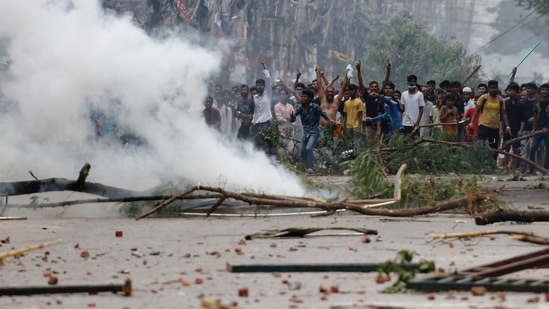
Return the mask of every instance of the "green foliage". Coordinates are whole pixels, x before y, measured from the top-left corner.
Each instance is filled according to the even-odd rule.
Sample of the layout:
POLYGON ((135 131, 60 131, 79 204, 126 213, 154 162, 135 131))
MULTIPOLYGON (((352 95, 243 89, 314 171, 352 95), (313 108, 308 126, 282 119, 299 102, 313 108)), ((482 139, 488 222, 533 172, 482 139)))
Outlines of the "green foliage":
POLYGON ((386 179, 383 167, 378 157, 374 156, 373 152, 366 151, 362 153, 353 161, 351 169, 352 177, 351 182, 353 194, 359 197, 363 198, 386 197, 390 197, 393 191, 393 184, 386 179))
POLYGON ((282 141, 278 127, 278 121, 272 121, 270 126, 266 129, 259 132, 255 138, 254 142, 258 148, 263 150, 268 154, 276 154, 276 150, 283 145, 282 141))
POLYGON ((372 150, 385 154, 382 162, 389 172, 395 174, 403 163, 408 164, 407 173, 412 174, 416 173, 423 174, 445 174, 450 173, 473 174, 479 174, 492 173, 496 171, 496 162, 493 158, 493 153, 484 142, 478 142, 469 147, 455 146, 437 142, 421 141, 410 139, 403 135, 396 135, 391 141, 387 147, 372 150))
POLYGON ((549 15, 549 1, 545 0, 516 0, 518 6, 526 8, 527 10, 534 9, 540 14, 549 15))
MULTIPOLYGON (((484 143, 478 143, 468 148, 410 139, 402 135, 396 135, 389 145, 369 149, 359 155, 352 163, 351 192, 359 198, 389 198, 393 196, 394 184, 384 174, 395 174, 402 164, 407 164, 407 169, 400 186, 402 198, 397 207, 406 208, 426 206, 438 202, 460 198, 474 191, 481 191, 477 176, 460 176, 464 174, 479 174, 492 172, 496 169, 491 150, 484 143)), ((490 203, 486 206, 498 206, 490 203)))
MULTIPOLYGON (((378 272, 380 275, 384 274, 388 276, 392 273, 396 273, 398 277, 397 281, 391 286, 384 290, 384 292, 389 293, 399 293, 406 292, 406 285, 409 281, 415 277, 415 271, 407 271, 397 264, 407 264, 411 263, 416 252, 412 251, 404 250, 400 250, 396 259, 392 261, 388 261, 382 264, 378 268, 378 272)), ((421 260, 417 272, 423 273, 427 273, 431 272, 435 270, 435 265, 434 261, 429 261, 421 260)))
POLYGON ((513 176, 506 180, 509 181, 526 181, 526 177, 525 179, 521 174, 514 174, 513 176))
MULTIPOLYGON (((137 201, 133 202, 127 202, 119 209, 119 213, 125 216, 130 217, 136 217, 142 214, 145 210, 153 208, 157 202, 153 201, 137 201)), ((174 195, 180 192, 177 186, 173 183, 168 183, 164 185, 159 186, 152 191, 151 195, 155 196, 165 196, 174 195)), ((184 205, 185 201, 179 200, 173 202, 162 210, 158 215, 169 217, 173 217, 178 215, 180 207, 184 205)))
POLYGON ((478 183, 478 178, 474 176, 470 176, 464 177, 459 175, 439 177, 427 176, 424 177, 420 176, 405 175, 401 184, 402 196, 400 204, 403 207, 409 208, 427 206, 441 201, 457 199, 466 195, 470 192, 476 191, 482 189, 478 183))
POLYGON ((406 87, 406 77, 411 74, 417 75, 420 83, 428 79, 441 80, 445 79, 461 81, 473 71, 476 66, 480 64, 481 59, 479 55, 468 55, 463 45, 459 43, 450 43, 429 34, 425 25, 416 24, 410 15, 404 14, 398 14, 386 21, 381 21, 376 32, 368 41, 368 48, 362 58, 366 59, 367 67, 371 69, 373 76, 384 76, 383 62, 390 60, 392 64, 391 79, 398 87, 406 87))

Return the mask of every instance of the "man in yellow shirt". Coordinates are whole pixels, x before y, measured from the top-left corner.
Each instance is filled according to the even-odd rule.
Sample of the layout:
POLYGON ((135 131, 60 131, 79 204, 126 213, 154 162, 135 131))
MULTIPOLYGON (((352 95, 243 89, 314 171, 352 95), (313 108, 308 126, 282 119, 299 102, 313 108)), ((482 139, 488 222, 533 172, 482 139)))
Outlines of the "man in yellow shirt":
MULTIPOLYGON (((505 109, 505 105, 502 98, 498 94, 498 82, 494 80, 488 81, 488 94, 479 97, 475 112, 472 117, 472 123, 475 123, 476 118, 479 117, 478 128, 478 139, 481 140, 488 141, 490 147, 494 149, 498 149, 498 142, 501 136, 502 138, 505 130, 511 136, 511 128, 510 128, 505 109), (506 127, 500 126, 500 118, 505 126, 506 127)), ((498 157, 494 152, 494 158, 498 157)))
POLYGON ((362 132, 361 131, 363 114, 365 111, 365 104, 358 96, 358 91, 359 87, 354 84, 350 84, 347 89, 350 99, 344 102, 344 110, 345 124, 346 128, 350 130, 355 150, 360 151, 364 145, 364 141, 360 137, 358 133, 362 132))
POLYGON ((364 103, 357 97, 358 86, 354 84, 350 84, 348 88, 348 92, 351 98, 344 103, 345 125, 348 129, 352 129, 355 133, 360 132, 362 117, 362 115, 365 109, 364 103))

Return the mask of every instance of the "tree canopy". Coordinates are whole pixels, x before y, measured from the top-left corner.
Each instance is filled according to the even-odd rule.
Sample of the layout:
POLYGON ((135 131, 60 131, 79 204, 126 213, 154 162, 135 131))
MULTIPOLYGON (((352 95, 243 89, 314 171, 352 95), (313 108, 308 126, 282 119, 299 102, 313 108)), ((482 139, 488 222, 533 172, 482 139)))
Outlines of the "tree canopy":
POLYGON ((365 57, 375 75, 382 77, 383 63, 387 60, 391 61, 392 65, 391 80, 399 87, 406 85, 406 77, 411 74, 418 76, 418 82, 424 83, 429 79, 433 79, 439 82, 444 79, 463 81, 475 67, 481 63, 481 58, 477 55, 468 55, 466 50, 461 43, 449 43, 430 34, 425 25, 415 23, 410 15, 395 16, 386 21, 380 21, 379 28, 368 41, 368 47, 365 57))
POLYGON ((545 15, 549 15, 549 0, 516 0, 519 6, 523 7, 527 9, 534 9, 539 13, 545 15))

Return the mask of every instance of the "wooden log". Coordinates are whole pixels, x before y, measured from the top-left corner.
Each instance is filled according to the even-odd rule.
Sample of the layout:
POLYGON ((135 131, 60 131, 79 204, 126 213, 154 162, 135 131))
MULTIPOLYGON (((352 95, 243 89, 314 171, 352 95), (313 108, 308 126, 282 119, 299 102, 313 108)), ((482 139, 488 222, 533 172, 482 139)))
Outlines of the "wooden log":
POLYGON ((510 221, 526 223, 539 222, 549 222, 549 211, 527 211, 505 210, 496 211, 485 213, 475 218, 475 223, 478 225, 485 225, 494 223, 499 222, 510 221))

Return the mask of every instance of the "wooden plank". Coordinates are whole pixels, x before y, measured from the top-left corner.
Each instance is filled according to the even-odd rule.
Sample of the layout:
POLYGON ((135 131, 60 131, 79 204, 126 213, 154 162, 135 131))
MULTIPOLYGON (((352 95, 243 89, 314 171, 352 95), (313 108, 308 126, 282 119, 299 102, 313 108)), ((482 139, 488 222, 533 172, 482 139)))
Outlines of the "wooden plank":
MULTIPOLYGON (((381 264, 373 263, 337 264, 338 263, 316 264, 248 264, 234 265, 227 263, 227 270, 230 272, 237 272, 241 273, 250 272, 376 272, 381 264)), ((413 271, 419 269, 419 264, 415 263, 411 263, 407 264, 397 264, 397 266, 408 271, 413 271)))
POLYGON ((417 290, 433 292, 438 291, 447 291, 451 290, 460 291, 469 291, 472 287, 481 286, 490 292, 504 291, 511 292, 521 292, 544 293, 549 293, 549 280, 506 279, 495 277, 474 278, 461 276, 433 276, 425 278, 411 280, 406 286, 407 289, 417 290))

